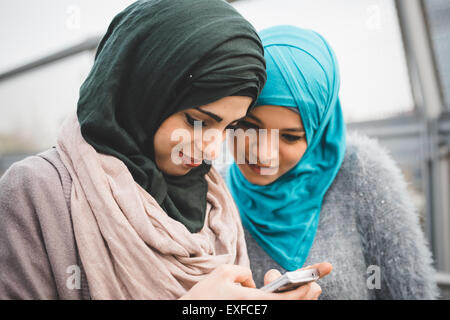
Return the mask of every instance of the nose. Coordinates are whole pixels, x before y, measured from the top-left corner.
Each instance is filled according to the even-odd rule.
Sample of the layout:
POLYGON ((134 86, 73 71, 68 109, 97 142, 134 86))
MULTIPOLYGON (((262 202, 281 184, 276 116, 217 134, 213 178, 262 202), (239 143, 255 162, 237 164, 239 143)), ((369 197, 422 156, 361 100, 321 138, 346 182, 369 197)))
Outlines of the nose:
POLYGON ((195 140, 194 143, 195 149, 199 150, 203 156, 202 157, 203 159, 212 161, 218 158, 220 154, 221 149, 224 137, 220 132, 216 132, 212 130, 209 130, 203 134, 202 139, 195 140))
POLYGON ((257 165, 266 166, 278 166, 279 149, 278 130, 273 129, 269 130, 261 130, 258 135, 258 144, 254 143, 254 144, 250 146, 250 152, 258 161, 257 165))

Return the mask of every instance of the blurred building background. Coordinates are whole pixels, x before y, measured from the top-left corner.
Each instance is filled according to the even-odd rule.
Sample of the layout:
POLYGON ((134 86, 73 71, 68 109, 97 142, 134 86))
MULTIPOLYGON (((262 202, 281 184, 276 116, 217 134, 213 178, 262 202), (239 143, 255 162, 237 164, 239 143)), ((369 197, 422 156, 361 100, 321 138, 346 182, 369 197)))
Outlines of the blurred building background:
MULTIPOLYGON (((357 130, 380 140, 398 162, 408 182, 410 193, 420 214, 423 229, 430 244, 438 271, 437 278, 446 298, 450 297, 450 39, 450 0, 235 0, 229 2, 259 30, 277 24, 289 24, 316 30, 326 37, 336 52, 340 65, 342 79, 341 88, 341 100, 349 130, 357 130)), ((16 161, 54 145, 59 126, 68 113, 76 110, 79 88, 90 70, 98 43, 113 17, 133 0, 16 0, 12 1, 2 0, 0 4, 0 159, 0 176, 16 161)))

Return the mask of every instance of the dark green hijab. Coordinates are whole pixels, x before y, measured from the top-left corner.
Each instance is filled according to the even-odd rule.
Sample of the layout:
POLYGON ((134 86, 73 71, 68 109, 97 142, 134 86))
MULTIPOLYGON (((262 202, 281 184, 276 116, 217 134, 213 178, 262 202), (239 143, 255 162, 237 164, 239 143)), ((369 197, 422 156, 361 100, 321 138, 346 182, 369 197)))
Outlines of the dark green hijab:
POLYGON ((124 162, 138 184, 150 193, 169 216, 183 223, 190 232, 198 232, 203 227, 206 209, 206 195, 208 188, 205 177, 211 166, 205 163, 183 176, 172 177, 164 174, 157 167, 154 160, 154 135, 165 119, 182 110, 207 104, 227 96, 251 96, 255 102, 266 80, 265 63, 262 44, 254 28, 229 4, 221 0, 146 0, 133 3, 114 18, 99 46, 91 72, 81 87, 77 113, 83 138, 99 152, 117 157, 124 162))

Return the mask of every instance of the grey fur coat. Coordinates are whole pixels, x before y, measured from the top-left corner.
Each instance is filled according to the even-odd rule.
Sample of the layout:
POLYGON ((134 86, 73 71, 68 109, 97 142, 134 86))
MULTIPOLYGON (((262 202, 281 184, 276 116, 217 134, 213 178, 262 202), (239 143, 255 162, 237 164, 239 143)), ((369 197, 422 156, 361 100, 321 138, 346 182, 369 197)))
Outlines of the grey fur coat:
MULTIPOLYGON (((419 223, 418 214, 408 194, 407 185, 398 167, 385 149, 381 147, 377 141, 356 133, 347 135, 347 151, 339 173, 324 198, 317 233, 305 265, 326 261, 333 265, 333 271, 326 277, 318 281, 322 288, 321 299, 434 299, 438 297, 438 289, 434 279, 431 254, 419 223)), ((266 254, 249 233, 245 231, 252 272, 257 286, 262 286, 265 272, 271 268, 286 271, 266 254)), ((225 176, 226 168, 220 168, 220 173, 225 176)))

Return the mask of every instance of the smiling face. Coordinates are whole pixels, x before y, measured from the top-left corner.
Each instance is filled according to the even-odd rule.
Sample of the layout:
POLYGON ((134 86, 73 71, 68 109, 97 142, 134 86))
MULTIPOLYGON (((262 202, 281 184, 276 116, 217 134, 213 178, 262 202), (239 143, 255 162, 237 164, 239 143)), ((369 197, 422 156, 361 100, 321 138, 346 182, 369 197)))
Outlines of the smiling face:
POLYGON ((245 118, 239 121, 236 127, 244 130, 255 129, 257 134, 258 144, 252 144, 247 136, 244 144, 239 144, 236 138, 235 138, 232 152, 236 161, 238 158, 238 153, 245 153, 245 163, 236 162, 244 177, 251 183, 259 185, 266 185, 276 180, 291 169, 299 162, 306 150, 307 146, 306 136, 300 115, 286 107, 276 106, 258 106, 251 111, 245 118), (258 129, 267 129, 267 148, 261 150, 259 140, 261 139, 258 129), (274 129, 278 129, 278 143, 270 143, 272 139, 271 135, 276 134, 274 129), (249 162, 251 158, 258 160, 249 162))
POLYGON ((253 98, 241 96, 229 96, 221 99, 209 104, 195 108, 183 110, 171 116, 164 121, 157 131, 154 137, 155 155, 155 161, 158 168, 166 174, 176 176, 186 175, 193 168, 200 166, 203 160, 215 160, 219 155, 220 147, 225 137, 225 131, 229 126, 234 124, 245 116, 253 98), (208 132, 214 132, 215 136, 209 135, 208 137, 208 132), (203 130, 194 131, 194 127, 203 130), (179 139, 181 131, 183 139, 179 139))

